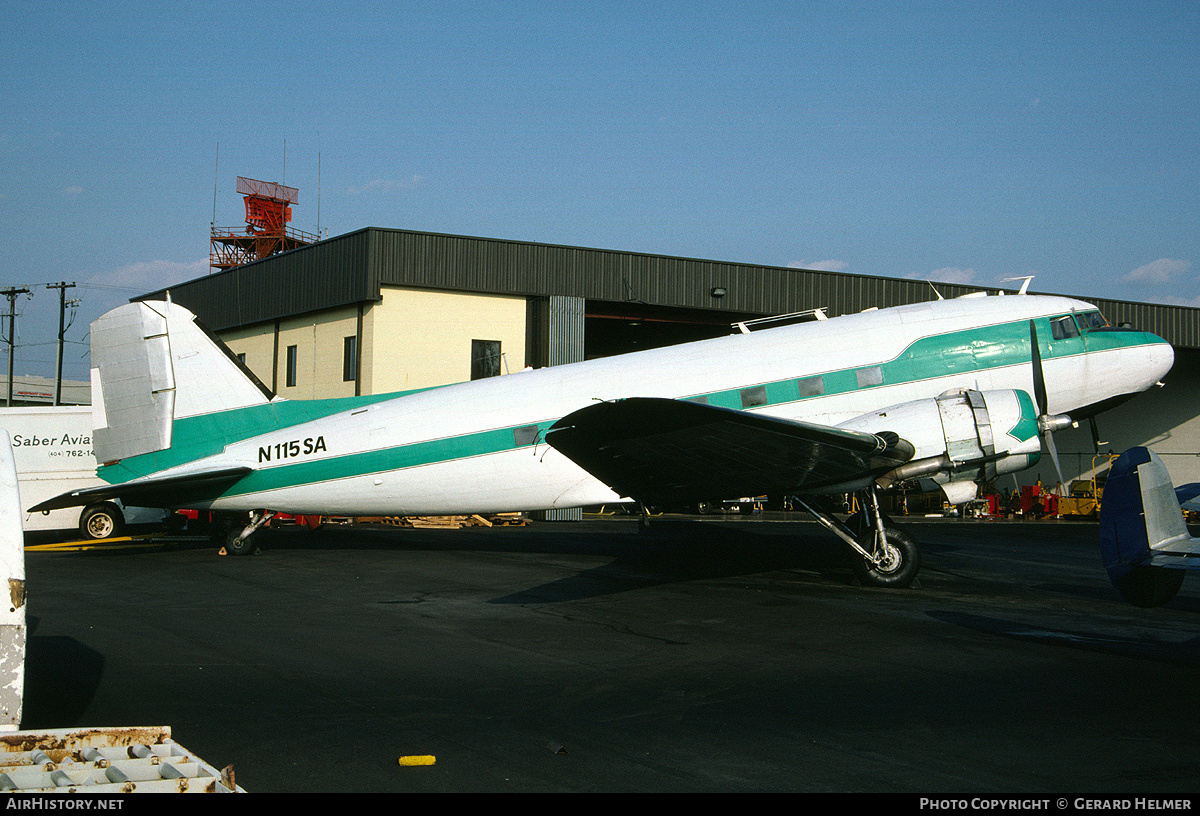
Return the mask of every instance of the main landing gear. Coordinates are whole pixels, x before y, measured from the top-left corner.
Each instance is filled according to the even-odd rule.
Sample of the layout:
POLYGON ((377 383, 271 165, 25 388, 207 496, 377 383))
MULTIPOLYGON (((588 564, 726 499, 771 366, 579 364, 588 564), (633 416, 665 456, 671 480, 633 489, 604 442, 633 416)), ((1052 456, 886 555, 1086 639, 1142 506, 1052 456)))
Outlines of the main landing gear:
POLYGON ((813 516, 817 521, 848 544, 855 553, 855 572, 863 585, 894 588, 908 587, 913 583, 920 568, 920 557, 918 547, 908 536, 896 529, 885 527, 885 516, 880 512, 874 484, 869 489, 856 493, 862 511, 853 515, 844 523, 799 497, 791 496, 791 501, 813 516))
POLYGON ((257 552, 257 545, 253 539, 253 534, 276 514, 272 511, 258 510, 250 513, 223 513, 214 520, 211 536, 214 542, 222 547, 223 552, 232 555, 247 555, 257 552))

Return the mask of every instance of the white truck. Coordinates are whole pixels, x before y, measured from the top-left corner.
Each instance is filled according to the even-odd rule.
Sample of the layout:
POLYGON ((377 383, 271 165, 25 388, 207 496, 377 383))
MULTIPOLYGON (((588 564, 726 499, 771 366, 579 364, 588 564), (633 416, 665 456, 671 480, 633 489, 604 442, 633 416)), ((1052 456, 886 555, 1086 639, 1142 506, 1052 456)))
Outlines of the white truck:
POLYGON ((40 513, 29 513, 25 508, 74 489, 103 485, 96 475, 96 463, 92 448, 92 415, 90 406, 0 408, 0 428, 8 432, 17 471, 22 513, 22 526, 25 531, 78 529, 83 538, 100 539, 119 535, 127 524, 162 523, 165 514, 162 510, 125 507, 114 501, 97 502, 81 509, 68 508, 40 513))

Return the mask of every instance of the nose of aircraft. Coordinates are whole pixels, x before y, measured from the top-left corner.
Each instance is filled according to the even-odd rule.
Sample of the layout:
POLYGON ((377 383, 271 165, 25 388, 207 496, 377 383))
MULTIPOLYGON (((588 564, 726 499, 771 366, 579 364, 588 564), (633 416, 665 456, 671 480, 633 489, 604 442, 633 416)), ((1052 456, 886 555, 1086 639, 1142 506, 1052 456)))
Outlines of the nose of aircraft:
POLYGON ((1147 388, 1162 379, 1172 368, 1174 361, 1174 351, 1172 346, 1165 340, 1153 334, 1148 334, 1149 343, 1145 346, 1148 358, 1146 362, 1145 372, 1147 388))

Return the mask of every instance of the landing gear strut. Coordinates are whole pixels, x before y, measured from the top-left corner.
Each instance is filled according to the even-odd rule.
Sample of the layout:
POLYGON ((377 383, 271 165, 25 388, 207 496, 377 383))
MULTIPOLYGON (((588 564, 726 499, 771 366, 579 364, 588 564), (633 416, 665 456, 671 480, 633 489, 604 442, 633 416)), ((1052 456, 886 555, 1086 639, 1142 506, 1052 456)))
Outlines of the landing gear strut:
POLYGON ((893 528, 885 528, 885 518, 879 508, 875 486, 868 489, 857 493, 858 503, 863 509, 849 518, 845 525, 829 514, 816 508, 802 498, 793 496, 791 500, 807 512, 826 528, 846 542, 855 553, 855 573, 864 585, 895 588, 908 587, 913 583, 921 565, 918 547, 908 536, 893 528))

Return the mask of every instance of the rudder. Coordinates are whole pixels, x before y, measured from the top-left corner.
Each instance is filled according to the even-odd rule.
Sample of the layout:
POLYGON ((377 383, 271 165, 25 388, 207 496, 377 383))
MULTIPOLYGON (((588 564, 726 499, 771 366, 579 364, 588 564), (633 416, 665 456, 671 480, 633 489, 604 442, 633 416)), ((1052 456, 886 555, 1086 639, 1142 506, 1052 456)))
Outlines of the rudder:
POLYGON ((102 464, 171 447, 173 420, 270 402, 274 395, 232 355, 220 340, 198 325, 192 312, 171 302, 132 302, 102 315, 91 326, 93 446, 97 460, 102 464))

